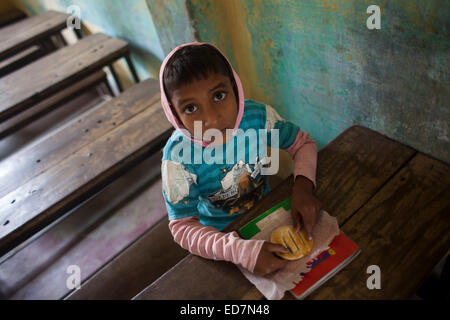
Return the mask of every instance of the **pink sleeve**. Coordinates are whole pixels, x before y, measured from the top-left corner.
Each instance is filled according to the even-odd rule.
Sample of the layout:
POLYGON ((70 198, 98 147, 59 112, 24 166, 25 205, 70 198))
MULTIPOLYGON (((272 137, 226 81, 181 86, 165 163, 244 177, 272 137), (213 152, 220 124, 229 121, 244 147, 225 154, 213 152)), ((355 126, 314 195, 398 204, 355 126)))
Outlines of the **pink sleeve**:
POLYGON ((299 131, 294 142, 286 151, 290 154, 294 161, 294 181, 296 176, 300 175, 304 176, 310 180, 313 184, 315 190, 316 186, 316 178, 317 156, 317 147, 316 143, 313 139, 309 137, 309 133, 304 132, 300 130, 299 131))
POLYGON ((180 246, 194 254, 209 259, 229 261, 240 265, 251 272, 253 272, 259 253, 264 242, 263 240, 245 240, 240 238, 236 232, 226 233, 219 232, 216 228, 202 225, 199 221, 198 217, 193 216, 169 221, 169 228, 175 240, 180 246))

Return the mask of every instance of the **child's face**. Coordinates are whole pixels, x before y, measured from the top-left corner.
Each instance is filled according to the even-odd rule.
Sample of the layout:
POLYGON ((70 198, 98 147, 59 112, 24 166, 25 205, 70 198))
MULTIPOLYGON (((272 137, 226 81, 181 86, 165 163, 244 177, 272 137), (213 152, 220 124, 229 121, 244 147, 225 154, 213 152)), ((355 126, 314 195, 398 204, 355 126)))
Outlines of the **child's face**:
MULTIPOLYGON (((228 77, 218 73, 210 73, 207 79, 195 80, 188 84, 183 85, 173 91, 171 100, 178 117, 189 132, 194 135, 194 121, 201 121, 202 134, 209 129, 217 129, 222 131, 223 142, 227 142, 225 129, 233 129, 236 121, 238 110, 236 99, 231 81, 228 77)), ((200 139, 203 137, 196 137, 195 138, 200 139)))

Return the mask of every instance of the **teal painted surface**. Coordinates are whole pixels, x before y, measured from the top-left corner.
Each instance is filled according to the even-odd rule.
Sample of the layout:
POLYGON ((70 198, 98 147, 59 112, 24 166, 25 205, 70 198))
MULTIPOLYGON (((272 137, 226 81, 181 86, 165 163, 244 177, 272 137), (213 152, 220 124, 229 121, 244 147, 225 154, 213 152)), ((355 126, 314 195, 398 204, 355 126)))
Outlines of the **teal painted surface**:
POLYGON ((146 0, 147 4, 150 10, 153 22, 158 31, 159 39, 165 55, 167 55, 172 49, 181 44, 189 42, 196 42, 195 30, 192 27, 185 1, 183 0, 146 0))
POLYGON ((239 59, 253 59, 256 67, 257 79, 251 86, 259 88, 260 96, 251 97, 271 104, 285 117, 292 120, 312 135, 321 148, 353 123, 363 125, 442 160, 450 163, 449 108, 450 89, 448 76, 449 64, 449 7, 446 1, 375 1, 381 7, 381 30, 368 30, 366 26, 367 8, 373 1, 350 0, 322 1, 261 1, 253 0, 231 1, 244 11, 246 28, 250 34, 252 52, 237 52, 247 57, 236 56, 236 50, 225 25, 216 22, 223 20, 223 10, 215 3, 190 0, 189 8, 199 40, 220 43, 222 49, 236 65, 239 59))
POLYGON ((25 7, 32 15, 50 9, 65 12, 70 5, 76 5, 80 7, 82 21, 86 21, 102 29, 105 34, 123 39, 130 43, 132 55, 131 56, 141 80, 151 77, 157 79, 160 65, 165 55, 161 46, 157 32, 145 0, 129 0, 125 1, 117 0, 93 0, 89 1, 83 0, 18 0, 17 2, 25 7))

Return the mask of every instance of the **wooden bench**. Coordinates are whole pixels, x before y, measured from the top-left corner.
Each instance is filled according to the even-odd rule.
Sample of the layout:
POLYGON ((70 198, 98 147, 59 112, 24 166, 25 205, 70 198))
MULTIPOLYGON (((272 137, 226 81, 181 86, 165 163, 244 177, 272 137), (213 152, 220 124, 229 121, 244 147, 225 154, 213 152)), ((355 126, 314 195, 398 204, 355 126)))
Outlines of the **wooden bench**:
POLYGON ((16 132, 22 128, 46 115, 50 112, 58 108, 75 97, 92 88, 101 84, 104 84, 106 88, 105 92, 112 97, 114 95, 110 88, 106 77, 106 73, 102 70, 100 70, 47 98, 35 105, 31 108, 11 118, 0 124, 0 140, 16 132))
POLYGON ((4 27, 0 28, 0 61, 32 45, 49 38, 51 36, 57 34, 67 26, 67 22, 68 14, 50 10, 42 13, 22 20, 4 27))
POLYGON ((152 283, 189 253, 174 242, 173 237, 169 230, 168 226, 169 222, 166 216, 136 241, 122 252, 84 283, 82 284, 80 289, 72 292, 66 299, 75 300, 79 300, 106 299, 110 300, 123 299, 131 299, 139 292, 152 283))
MULTIPOLYGON (((308 299, 408 299, 415 293, 432 269, 447 252, 450 245, 450 221, 447 216, 450 211, 450 174, 449 166, 366 128, 353 126, 341 134, 319 152, 316 195, 330 214, 336 216, 341 229, 361 247, 362 253, 340 272, 314 292, 308 299), (368 275, 365 271, 369 265, 379 265, 382 275, 382 290, 369 290, 366 286, 368 275)), ((135 299, 263 299, 262 295, 241 273, 232 263, 208 260, 190 254, 174 267, 136 296, 135 299)), ((224 231, 237 230, 263 212, 288 197, 292 191, 293 180, 291 176, 246 214, 233 221, 224 231)), ((294 299, 288 292, 284 297, 294 299)))
POLYGON ((163 112, 160 102, 159 82, 155 80, 149 79, 130 88, 118 97, 103 105, 88 111, 0 162, 0 255, 6 253, 27 238, 53 221, 70 209, 80 203, 163 146, 173 130, 163 112))
POLYGON ((168 234, 167 224, 158 229, 160 220, 167 217, 161 189, 160 166, 162 151, 160 150, 132 168, 119 178, 44 229, 0 259, 0 289, 2 285, 7 299, 20 300, 40 299, 49 300, 61 299, 78 290, 65 286, 68 276, 66 271, 69 265, 77 265, 81 271, 81 290, 86 294, 101 299, 114 295, 119 300, 132 286, 127 282, 137 275, 141 276, 140 281, 134 281, 138 286, 129 299, 174 265, 173 260, 182 249, 173 242, 167 244, 168 234), (92 286, 99 273, 103 273, 109 264, 115 264, 122 252, 129 252, 136 241, 141 242, 145 235, 158 247, 152 250, 150 242, 147 247, 151 252, 135 256, 119 268, 110 269, 125 279, 115 277, 116 287, 106 282, 97 282, 98 286, 92 286), (155 266, 147 269, 145 262, 156 258, 155 266), (87 283, 94 292, 85 292, 87 283), (175 250, 171 254, 167 250, 175 250), (159 229, 163 232, 153 232, 159 229), (112 287, 115 291, 109 292, 112 287))
POLYGON ((41 47, 37 45, 33 45, 22 51, 17 54, 0 61, 0 77, 6 76, 8 74, 36 60, 44 55, 44 51, 41 47))
POLYGON ((135 80, 139 81, 129 58, 129 46, 127 42, 116 38, 112 38, 102 34, 95 34, 84 38, 75 44, 58 50, 0 79, 0 101, 2 101, 0 108, 0 123, 12 117, 17 114, 26 110, 44 99, 112 63, 116 60, 123 57, 129 62, 129 66, 135 76, 135 80))

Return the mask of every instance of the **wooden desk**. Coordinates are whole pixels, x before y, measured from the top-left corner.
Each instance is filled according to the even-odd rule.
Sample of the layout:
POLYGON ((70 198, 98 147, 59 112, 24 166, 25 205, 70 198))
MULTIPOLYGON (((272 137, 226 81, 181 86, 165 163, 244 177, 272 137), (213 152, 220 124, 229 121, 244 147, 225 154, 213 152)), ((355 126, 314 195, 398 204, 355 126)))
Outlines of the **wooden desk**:
MULTIPOLYGON (((124 57, 129 61, 129 47, 128 43, 120 39, 110 37, 106 35, 99 33, 84 38, 75 44, 58 50, 0 79, 0 123, 27 109, 58 91, 63 89, 76 82, 110 64, 119 58, 124 57)), ((134 70, 131 63, 129 65, 130 69, 134 70)))
POLYGON ((45 51, 38 45, 34 45, 29 47, 14 55, 0 61, 0 78, 9 74, 32 62, 45 55, 45 51))
POLYGON ((27 47, 51 36, 66 28, 66 21, 69 16, 68 14, 50 10, 42 13, 22 20, 7 26, 0 29, 0 60, 4 59, 18 52, 27 47))
MULTIPOLYGON (((353 126, 341 134, 319 152, 316 195, 322 202, 326 211, 337 217, 341 229, 361 247, 362 251, 357 258, 311 295, 308 299, 407 299, 415 292, 434 266, 445 254, 450 246, 450 173, 449 166, 366 128, 353 126), (367 275, 366 268, 370 265, 378 265, 381 270, 381 290, 369 290, 366 286, 367 275)), ((232 263, 208 260, 190 254, 170 270, 140 293, 134 299, 263 299, 262 295, 241 273, 232 263)), ((275 189, 247 214, 237 219, 225 229, 226 232, 238 229, 272 206, 290 196, 293 182, 292 176, 275 189)), ((288 292, 284 298, 294 298, 288 292)))
POLYGON ((33 234, 49 224, 66 212, 101 190, 104 186, 153 153, 161 149, 172 132, 172 127, 165 117, 160 101, 159 81, 153 79, 149 79, 130 88, 113 100, 89 110, 32 144, 0 162, 0 256, 8 251, 33 234))

